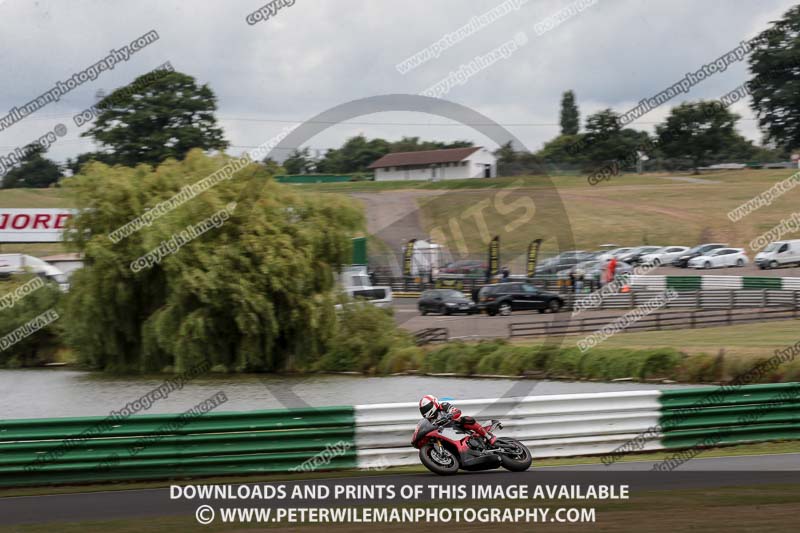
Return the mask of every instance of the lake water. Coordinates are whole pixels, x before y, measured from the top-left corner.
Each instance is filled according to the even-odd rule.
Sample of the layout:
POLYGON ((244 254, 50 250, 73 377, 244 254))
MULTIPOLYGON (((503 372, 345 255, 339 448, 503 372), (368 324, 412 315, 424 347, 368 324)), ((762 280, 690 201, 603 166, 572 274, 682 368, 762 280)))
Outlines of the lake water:
MULTIPOLYGON (((268 375, 238 375, 234 376, 201 376, 187 383, 182 390, 173 391, 168 398, 157 401, 146 413, 180 413, 223 390, 229 400, 219 411, 242 411, 290 407, 348 405, 376 403, 417 401, 424 393, 458 400, 507 396, 543 395, 684 387, 686 385, 666 385, 624 382, 610 383, 461 378, 413 376, 369 377, 342 375, 316 375, 304 377, 292 377, 268 375)), ((112 410, 118 410, 160 385, 164 377, 111 377, 102 374, 64 369, 26 369, 22 370, 0 370, 0 419, 106 415, 112 410)))

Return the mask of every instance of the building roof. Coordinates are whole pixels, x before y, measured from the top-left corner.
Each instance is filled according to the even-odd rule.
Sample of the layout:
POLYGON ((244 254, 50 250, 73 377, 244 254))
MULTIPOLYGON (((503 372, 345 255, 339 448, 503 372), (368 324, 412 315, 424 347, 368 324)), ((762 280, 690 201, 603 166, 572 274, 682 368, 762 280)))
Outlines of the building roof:
POLYGON ((483 147, 474 146, 472 147, 421 151, 389 153, 371 164, 368 169, 396 166, 425 165, 431 164, 455 162, 463 160, 483 147))
POLYGON ((47 256, 39 258, 47 262, 75 261, 83 261, 83 254, 79 253, 65 253, 47 256))

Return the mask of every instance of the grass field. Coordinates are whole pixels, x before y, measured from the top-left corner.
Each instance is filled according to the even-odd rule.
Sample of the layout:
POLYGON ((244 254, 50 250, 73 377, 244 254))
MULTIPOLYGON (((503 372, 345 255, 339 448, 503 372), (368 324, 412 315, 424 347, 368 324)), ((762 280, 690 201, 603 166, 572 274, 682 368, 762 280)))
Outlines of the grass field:
MULTIPOLYGON (((778 321, 708 328, 628 333, 623 332, 613 335, 598 345, 598 349, 643 350, 670 348, 691 356, 684 365, 695 373, 696 377, 680 374, 673 378, 688 383, 701 381, 732 380, 775 354, 777 350, 783 350, 800 342, 797 320, 778 321), (720 374, 711 379, 706 373, 710 365, 719 365, 720 374)), ((783 382, 797 381, 800 374, 800 357, 782 363, 775 371, 772 380, 783 382)), ((574 346, 585 335, 570 335, 563 339, 562 346, 574 346)), ((513 344, 525 346, 538 346, 540 341, 528 340, 514 340, 513 344)))
MULTIPOLYGON (((670 347, 688 353, 706 352, 715 355, 722 347, 728 356, 768 356, 773 354, 776 349, 781 349, 800 341, 800 333, 797 320, 786 320, 708 328, 622 333, 610 337, 599 346, 636 349, 643 348, 670 347)), ((537 344, 531 341, 518 341, 524 344, 537 344)))
MULTIPOLYGON (((560 213, 552 209, 555 198, 532 179, 519 181, 517 188, 509 189, 507 197, 499 198, 491 194, 456 190, 428 201, 420 200, 425 229, 442 228, 451 248, 455 248, 454 232, 447 230, 456 220, 470 251, 482 253, 486 246, 474 216, 467 213, 483 205, 481 211, 487 225, 483 235, 500 235, 504 252, 513 251, 523 253, 528 243, 535 237, 553 235, 570 226, 576 248, 591 249, 605 243, 624 245, 654 244, 659 245, 692 245, 702 242, 726 242, 734 246, 747 248, 750 241, 773 227, 796 210, 800 192, 792 190, 735 223, 728 219, 727 213, 792 174, 792 170, 751 170, 724 172, 699 176, 711 183, 678 181, 662 176, 622 176, 592 187, 581 177, 553 179, 566 213, 560 213), (525 215, 524 203, 531 200, 536 206, 537 213, 534 218, 509 231, 509 224, 514 225, 525 215)), ((548 239, 543 246, 543 251, 556 249, 555 239, 548 239)), ((797 235, 787 234, 783 238, 789 238, 797 235)))

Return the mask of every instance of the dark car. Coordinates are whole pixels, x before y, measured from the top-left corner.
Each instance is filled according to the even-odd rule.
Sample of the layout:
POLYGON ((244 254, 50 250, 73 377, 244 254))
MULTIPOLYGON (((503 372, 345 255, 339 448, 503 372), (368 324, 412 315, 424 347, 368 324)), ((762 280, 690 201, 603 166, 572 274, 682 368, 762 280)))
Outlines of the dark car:
POLYGON ((435 289, 433 290, 427 290, 422 293, 418 301, 418 308, 421 314, 425 315, 430 312, 448 315, 456 313, 463 313, 470 314, 477 313, 478 309, 474 302, 461 292, 453 289, 435 289))
POLYGON ((581 251, 570 251, 561 253, 557 256, 544 260, 540 265, 536 267, 535 271, 536 275, 555 274, 560 271, 573 267, 578 263, 592 259, 597 253, 581 251))
POLYGON ((637 265, 640 261, 641 257, 648 254, 653 253, 664 247, 661 246, 654 246, 650 245, 648 246, 641 246, 634 248, 628 252, 619 256, 617 260, 633 265, 637 265))
POLYGON ((672 266, 683 268, 687 268, 690 260, 701 255, 706 255, 706 253, 715 249, 726 247, 728 245, 717 243, 705 244, 694 247, 682 254, 672 262, 672 266))
POLYGON ((483 286, 478 293, 478 310, 485 310, 491 316, 499 315, 508 316, 512 311, 525 310, 538 310, 541 314, 546 311, 557 312, 563 307, 564 301, 558 294, 542 290, 529 283, 519 283, 514 282, 483 286))

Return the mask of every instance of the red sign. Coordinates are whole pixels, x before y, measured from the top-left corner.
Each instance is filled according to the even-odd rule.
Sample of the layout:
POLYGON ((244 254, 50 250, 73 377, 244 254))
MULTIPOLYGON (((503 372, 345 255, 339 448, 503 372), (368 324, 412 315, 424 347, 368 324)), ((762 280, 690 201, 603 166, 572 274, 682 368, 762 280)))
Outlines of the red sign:
POLYGON ((76 210, 57 209, 11 208, 13 209, 0 209, 0 243, 13 243, 59 242, 63 240, 63 233, 67 220, 74 214, 76 210))

